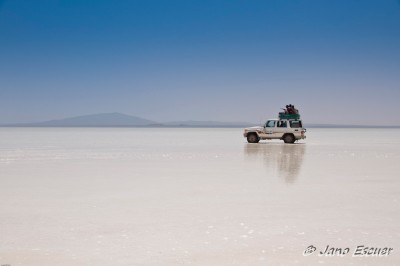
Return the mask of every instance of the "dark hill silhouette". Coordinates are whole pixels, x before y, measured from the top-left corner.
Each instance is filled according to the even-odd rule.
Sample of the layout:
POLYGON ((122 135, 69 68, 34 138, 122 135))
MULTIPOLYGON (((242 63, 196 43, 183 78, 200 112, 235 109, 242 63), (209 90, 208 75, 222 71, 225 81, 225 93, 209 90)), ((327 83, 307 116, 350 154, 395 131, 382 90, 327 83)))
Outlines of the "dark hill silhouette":
POLYGON ((81 127, 90 126, 107 126, 111 127, 116 126, 146 126, 158 124, 158 123, 153 121, 133 116, 115 112, 116 113, 107 113, 86 115, 68 118, 63 119, 53 120, 43 122, 33 123, 18 124, 15 126, 61 126, 59 127, 68 126, 76 127, 83 126, 81 127))

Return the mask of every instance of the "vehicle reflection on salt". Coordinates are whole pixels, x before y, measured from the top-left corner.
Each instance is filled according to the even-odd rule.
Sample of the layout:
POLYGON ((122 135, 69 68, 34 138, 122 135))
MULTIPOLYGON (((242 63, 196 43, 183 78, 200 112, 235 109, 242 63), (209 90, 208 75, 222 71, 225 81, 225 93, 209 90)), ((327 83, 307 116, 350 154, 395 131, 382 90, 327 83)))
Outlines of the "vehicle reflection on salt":
POLYGON ((260 143, 256 144, 245 144, 244 149, 246 157, 251 160, 258 161, 262 161, 269 170, 275 173, 287 183, 294 183, 296 179, 300 172, 306 148, 306 145, 302 143, 288 145, 279 143, 260 143))

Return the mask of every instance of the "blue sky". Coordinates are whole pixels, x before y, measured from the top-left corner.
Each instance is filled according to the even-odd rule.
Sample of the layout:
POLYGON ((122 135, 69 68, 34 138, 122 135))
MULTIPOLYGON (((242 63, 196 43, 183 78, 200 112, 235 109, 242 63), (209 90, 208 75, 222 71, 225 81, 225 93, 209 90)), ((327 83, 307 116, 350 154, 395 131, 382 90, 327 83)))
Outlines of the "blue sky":
POLYGON ((36 1, 0 0, 0 123, 37 121, 102 112, 121 112, 162 122, 174 120, 206 120, 259 122, 276 115, 280 108, 289 103, 299 106, 303 120, 312 123, 400 125, 399 107, 400 89, 400 2, 395 0, 291 1, 217 1, 124 1, 46 0, 36 1))

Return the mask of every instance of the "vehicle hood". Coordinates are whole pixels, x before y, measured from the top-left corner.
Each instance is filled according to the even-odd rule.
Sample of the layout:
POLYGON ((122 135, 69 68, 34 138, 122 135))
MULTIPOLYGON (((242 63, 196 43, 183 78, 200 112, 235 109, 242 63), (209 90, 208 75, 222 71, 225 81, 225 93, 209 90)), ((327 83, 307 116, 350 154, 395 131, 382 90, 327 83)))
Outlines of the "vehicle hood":
POLYGON ((263 131, 264 128, 260 126, 254 126, 252 127, 248 127, 243 130, 247 131, 263 131))

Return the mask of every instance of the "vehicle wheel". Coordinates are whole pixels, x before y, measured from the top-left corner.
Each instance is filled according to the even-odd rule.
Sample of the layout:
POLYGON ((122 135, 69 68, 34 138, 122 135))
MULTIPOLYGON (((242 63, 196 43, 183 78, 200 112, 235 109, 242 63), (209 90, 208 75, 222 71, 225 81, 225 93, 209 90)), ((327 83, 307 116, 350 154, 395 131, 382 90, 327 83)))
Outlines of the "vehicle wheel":
POLYGON ((293 143, 295 142, 295 138, 294 137, 292 134, 287 134, 283 137, 283 141, 286 143, 293 143))
POLYGON ((257 143, 261 140, 260 139, 257 134, 253 133, 247 135, 247 139, 248 143, 257 143))

